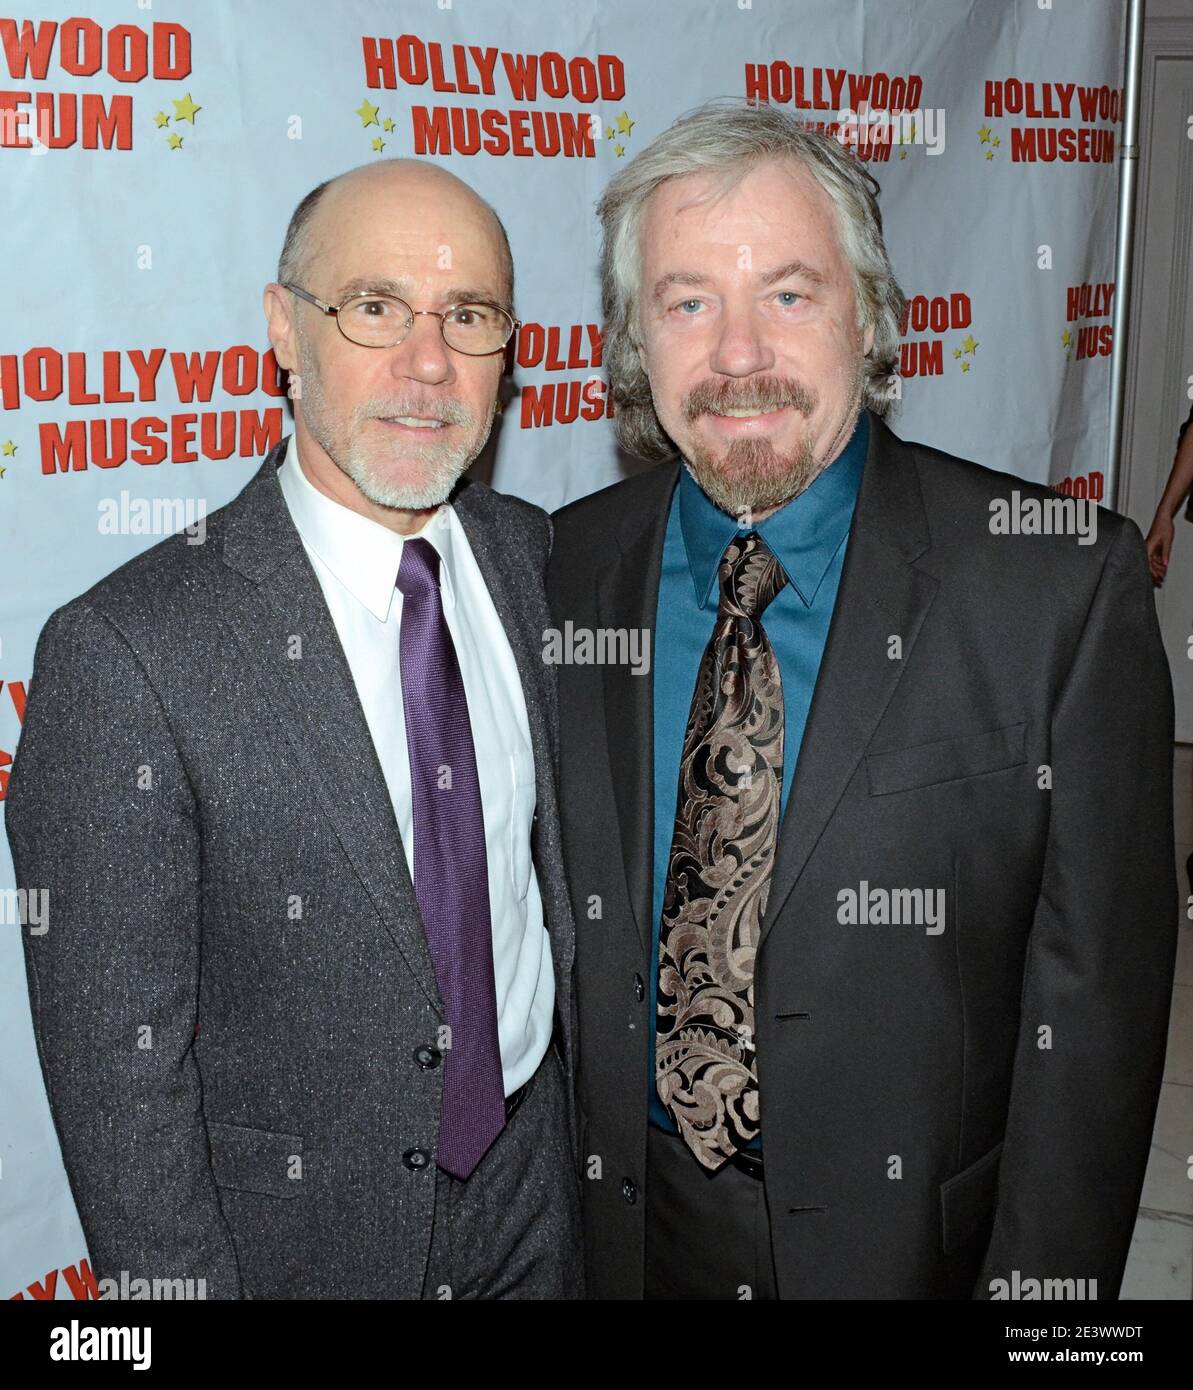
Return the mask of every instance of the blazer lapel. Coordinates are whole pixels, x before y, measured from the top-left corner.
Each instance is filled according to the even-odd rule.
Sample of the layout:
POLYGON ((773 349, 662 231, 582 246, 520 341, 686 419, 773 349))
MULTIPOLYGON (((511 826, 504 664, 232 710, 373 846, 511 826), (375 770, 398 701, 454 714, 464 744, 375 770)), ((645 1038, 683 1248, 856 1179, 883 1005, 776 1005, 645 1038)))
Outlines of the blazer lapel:
MULTIPOLYGON (((542 659, 545 606, 537 623, 532 609, 518 594, 524 586, 524 556, 511 546, 498 518, 490 509, 492 494, 487 486, 465 479, 452 501, 511 647, 524 693, 534 761, 538 814, 548 813, 555 824, 558 820, 554 771, 557 759, 557 734, 556 697, 553 674, 542 659)), ((569 912, 556 921, 556 913, 545 912, 559 980, 569 978, 574 954, 574 933, 569 912)))
POLYGON ((613 563, 598 579, 597 612, 601 628, 647 631, 652 668, 648 676, 635 675, 627 665, 608 664, 603 667, 606 733, 627 888, 642 950, 647 951, 653 924, 653 795, 654 775, 653 726, 654 638, 663 546, 671 498, 678 475, 678 464, 656 468, 641 476, 642 495, 626 511, 632 519, 617 537, 613 563))
POLYGON ((230 567, 254 582, 251 589, 240 585, 224 606, 224 617, 239 646, 243 662, 276 710, 278 729, 292 749, 352 865, 369 894, 389 936, 431 1004, 442 1014, 438 989, 392 804, 348 663, 318 581, 287 508, 276 473, 288 443, 284 438, 267 457, 260 471, 231 506, 222 558, 230 567))
POLYGON ((912 563, 929 547, 930 539, 915 466, 905 445, 872 414, 870 440, 852 524, 837 598, 780 835, 768 905, 760 933, 763 941, 791 892, 855 770, 912 654, 916 638, 937 591, 938 581, 912 563), (890 637, 901 638, 901 658, 888 658, 890 637))

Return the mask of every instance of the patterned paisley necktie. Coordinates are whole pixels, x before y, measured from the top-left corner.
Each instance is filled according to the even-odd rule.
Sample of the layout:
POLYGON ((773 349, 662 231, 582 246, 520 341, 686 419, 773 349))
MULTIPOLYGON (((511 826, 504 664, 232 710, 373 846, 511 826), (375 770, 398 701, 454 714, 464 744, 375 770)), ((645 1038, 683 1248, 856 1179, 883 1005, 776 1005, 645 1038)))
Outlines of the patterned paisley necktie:
POLYGON ((755 531, 732 540, 719 566, 720 597, 716 624, 700 665, 683 746, 675 822, 660 928, 656 1076, 659 1097, 702 1166, 714 1171, 761 1132, 754 1038, 754 959, 768 898, 779 823, 783 766, 784 713, 780 669, 759 618, 786 582, 785 572, 755 531))

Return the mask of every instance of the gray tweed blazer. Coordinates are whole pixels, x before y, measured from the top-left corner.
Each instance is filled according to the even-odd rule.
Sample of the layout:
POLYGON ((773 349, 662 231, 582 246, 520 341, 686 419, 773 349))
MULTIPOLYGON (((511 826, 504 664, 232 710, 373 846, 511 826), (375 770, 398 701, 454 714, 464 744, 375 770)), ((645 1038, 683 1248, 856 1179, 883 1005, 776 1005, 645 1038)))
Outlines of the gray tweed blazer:
MULTIPOLYGON (((240 494, 208 518, 204 545, 175 535, 142 554, 51 615, 37 644, 27 712, 7 795, 6 824, 19 886, 49 890, 49 930, 23 936, 36 1042, 64 1162, 97 1277, 206 1278, 207 1298, 418 1298, 434 1211, 435 1164, 410 1167, 403 1155, 436 1149, 443 1069, 420 1066, 415 1052, 435 1042, 443 1011, 390 799, 343 649, 277 480, 284 439, 240 494)), ((574 926, 562 868, 555 774, 558 731, 553 670, 541 661, 550 519, 538 507, 464 480, 453 499, 521 671, 534 753, 538 799, 532 846, 553 953, 565 1066, 572 1076, 574 926)))

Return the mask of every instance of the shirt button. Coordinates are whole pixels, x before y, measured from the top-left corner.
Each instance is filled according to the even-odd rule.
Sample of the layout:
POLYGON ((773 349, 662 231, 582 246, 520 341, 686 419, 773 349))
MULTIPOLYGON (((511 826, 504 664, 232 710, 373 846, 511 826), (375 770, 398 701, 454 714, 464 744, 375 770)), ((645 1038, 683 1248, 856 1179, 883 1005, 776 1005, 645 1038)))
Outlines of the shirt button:
POLYGON ((413 1053, 414 1060, 421 1069, 429 1070, 438 1066, 443 1057, 440 1051, 428 1045, 421 1045, 416 1047, 413 1053))
POLYGON ((634 1183, 628 1177, 624 1177, 622 1183, 622 1194, 626 1202, 632 1205, 636 1203, 637 1199, 637 1189, 634 1183))
POLYGON ((407 1168, 413 1171, 419 1171, 427 1168, 431 1158, 426 1151, 419 1149, 412 1149, 406 1151, 402 1156, 402 1161, 407 1168))
POLYGON ((635 973, 634 980, 634 991, 636 999, 640 1002, 644 1001, 645 993, 645 988, 643 980, 640 974, 635 973))

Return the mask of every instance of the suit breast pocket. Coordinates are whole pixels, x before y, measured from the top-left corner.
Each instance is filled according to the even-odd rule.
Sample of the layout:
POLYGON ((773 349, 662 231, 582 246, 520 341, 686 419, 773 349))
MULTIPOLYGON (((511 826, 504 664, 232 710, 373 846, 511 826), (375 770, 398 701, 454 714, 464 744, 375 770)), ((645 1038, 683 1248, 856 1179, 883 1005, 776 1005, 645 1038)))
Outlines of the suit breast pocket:
POLYGON ((300 1196, 303 1165, 303 1137, 281 1132, 254 1128, 209 1120, 207 1126, 216 1187, 263 1194, 283 1198, 300 1196))
POLYGON ((1027 723, 1019 723, 983 733, 959 736, 902 749, 867 754, 865 758, 869 792, 872 797, 954 781, 1000 771, 1026 764, 1027 723))

